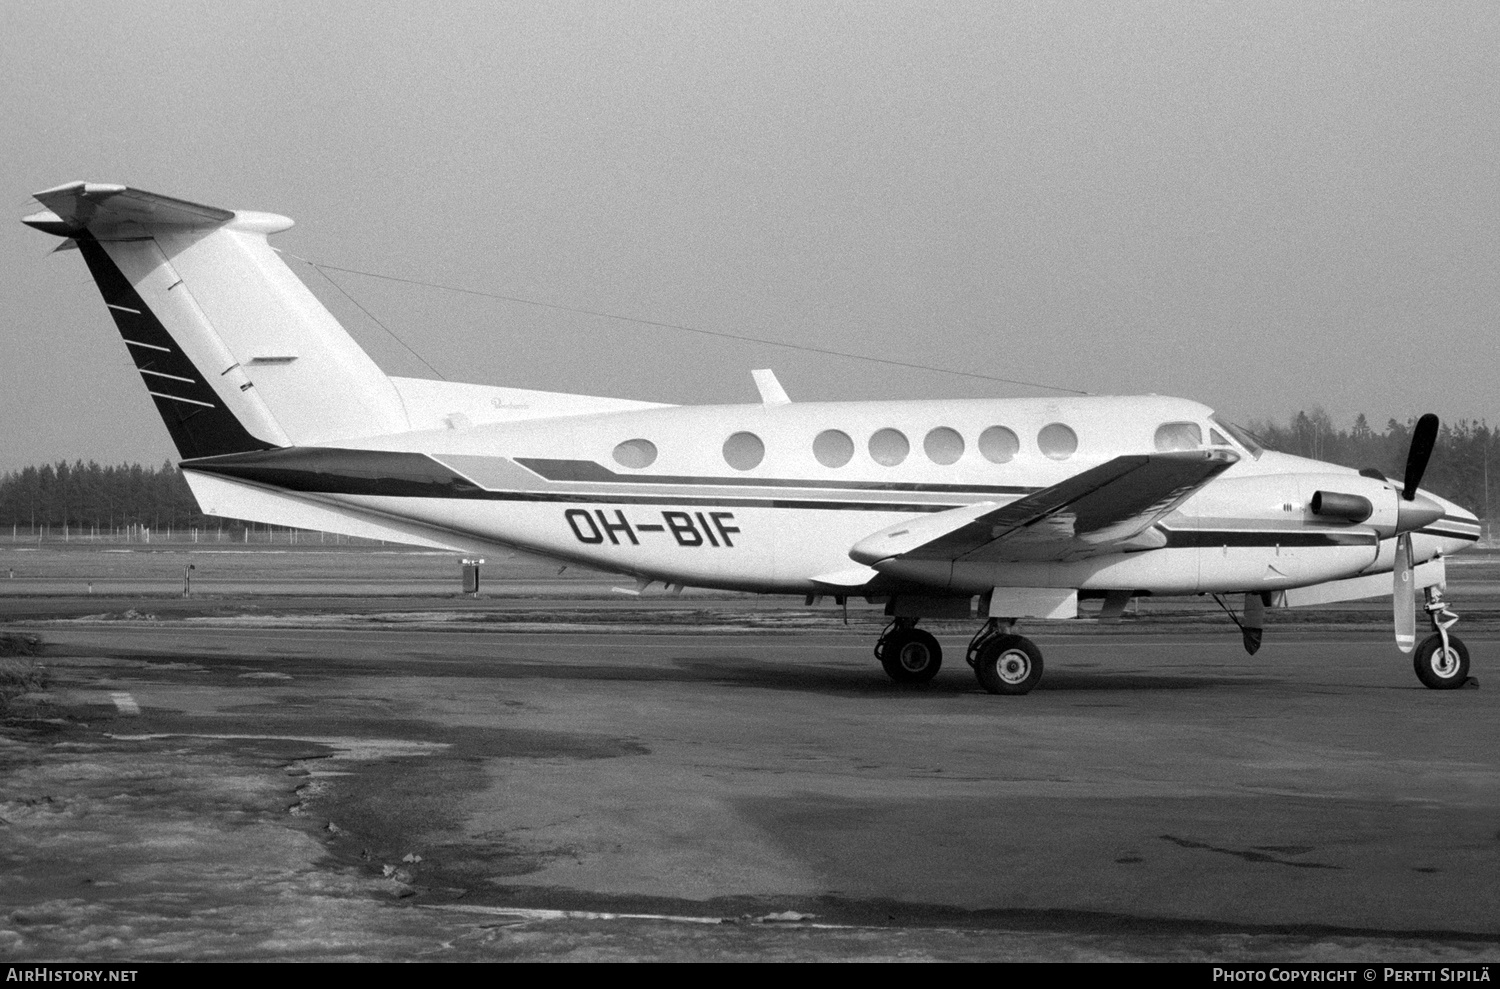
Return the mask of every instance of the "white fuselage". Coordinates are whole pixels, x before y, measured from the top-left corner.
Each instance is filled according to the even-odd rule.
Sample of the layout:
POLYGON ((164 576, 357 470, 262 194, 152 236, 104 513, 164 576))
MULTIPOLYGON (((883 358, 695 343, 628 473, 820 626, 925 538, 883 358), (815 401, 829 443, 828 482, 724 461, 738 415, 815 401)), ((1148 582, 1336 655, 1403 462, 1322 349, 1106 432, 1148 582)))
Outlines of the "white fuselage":
MULTIPOLYGON (((782 593, 813 593, 829 589, 828 576, 851 571, 850 548, 871 533, 916 517, 981 502, 999 506, 1123 455, 1152 453, 1163 424, 1195 424, 1204 446, 1232 449, 1240 459, 1160 522, 1152 544, 1080 559, 957 564, 944 570, 904 570, 902 578, 953 595, 1006 586, 1148 591, 1159 594, 1281 590, 1391 569, 1394 541, 1373 527, 1316 517, 1307 504, 1315 490, 1338 490, 1394 506, 1395 488, 1346 468, 1271 452, 1255 453, 1232 440, 1199 402, 1151 396, 660 407, 457 426, 340 443, 342 451, 425 454, 465 482, 455 494, 349 493, 293 485, 290 498, 371 521, 405 524, 411 540, 473 552, 501 546, 671 584, 782 593)), ((1445 507, 1446 519, 1413 535, 1417 561, 1456 552, 1477 535, 1473 515, 1436 498, 1445 507)), ((198 476, 185 464, 202 501, 235 501, 231 514, 254 518, 249 501, 277 495, 266 482, 198 476)), ((284 512, 276 521, 329 527, 328 518, 300 523, 284 512)))

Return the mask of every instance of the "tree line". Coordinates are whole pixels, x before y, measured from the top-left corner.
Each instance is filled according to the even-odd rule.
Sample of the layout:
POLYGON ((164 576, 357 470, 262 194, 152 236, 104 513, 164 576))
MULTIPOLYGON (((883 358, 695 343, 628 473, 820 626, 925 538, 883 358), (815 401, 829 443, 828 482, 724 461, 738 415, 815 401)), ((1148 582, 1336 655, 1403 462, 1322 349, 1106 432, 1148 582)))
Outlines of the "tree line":
MULTIPOLYGON (((244 524, 201 514, 181 471, 168 460, 157 469, 136 464, 112 466, 61 461, 37 467, 33 466, 0 475, 0 523, 6 526, 94 528, 101 532, 144 526, 153 529, 219 528, 238 531, 244 524)), ((1356 468, 1377 467, 1399 483, 1403 475, 1414 421, 1388 420, 1383 431, 1375 431, 1362 412, 1348 429, 1337 429, 1321 408, 1300 412, 1287 423, 1253 421, 1248 428, 1267 448, 1356 468)), ((1422 486, 1489 519, 1491 507, 1491 463, 1500 468, 1500 433, 1480 421, 1462 420, 1442 427, 1422 486)))
POLYGON ((106 466, 93 462, 58 463, 30 467, 0 475, 0 523, 7 527, 94 529, 103 532, 142 526, 153 529, 222 528, 239 530, 243 525, 201 514, 181 471, 168 461, 156 469, 138 464, 106 466))

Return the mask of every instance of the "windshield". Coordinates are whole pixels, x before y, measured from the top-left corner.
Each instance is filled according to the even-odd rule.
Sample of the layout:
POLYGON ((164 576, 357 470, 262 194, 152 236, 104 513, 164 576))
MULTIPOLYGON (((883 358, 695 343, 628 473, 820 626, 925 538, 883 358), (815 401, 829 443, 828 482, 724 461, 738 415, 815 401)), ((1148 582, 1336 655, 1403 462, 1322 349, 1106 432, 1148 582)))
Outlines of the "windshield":
POLYGON ((1212 415, 1210 419, 1250 453, 1254 459, 1259 459, 1265 448, 1258 442, 1252 434, 1240 427, 1228 422, 1217 415, 1212 415))

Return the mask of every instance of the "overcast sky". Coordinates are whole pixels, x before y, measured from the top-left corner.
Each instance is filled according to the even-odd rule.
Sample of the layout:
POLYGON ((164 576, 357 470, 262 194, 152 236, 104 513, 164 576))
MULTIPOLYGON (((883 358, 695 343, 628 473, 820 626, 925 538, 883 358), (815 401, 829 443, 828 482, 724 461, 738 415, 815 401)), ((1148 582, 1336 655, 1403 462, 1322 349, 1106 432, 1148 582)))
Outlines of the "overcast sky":
MULTIPOLYGON (((119 183, 219 206, 285 213, 299 224, 272 244, 319 261, 587 309, 1104 393, 1154 392, 1196 398, 1242 421, 1324 406, 1341 425, 1363 410, 1377 424, 1425 412, 1500 422, 1500 216, 1500 3, 1469 3, 786 3, 532 2, 518 3, 0 3, 0 160, 13 220, 0 226, 0 470, 58 458, 159 462, 174 452, 77 253, 46 256, 55 241, 15 222, 36 208, 28 193, 74 179, 119 183)), ((749 369, 772 366, 794 399, 1036 395, 1042 391, 734 342, 343 275, 341 284, 446 378, 682 403, 755 401, 749 369)), ((389 373, 432 374, 305 267, 304 278, 389 373)))

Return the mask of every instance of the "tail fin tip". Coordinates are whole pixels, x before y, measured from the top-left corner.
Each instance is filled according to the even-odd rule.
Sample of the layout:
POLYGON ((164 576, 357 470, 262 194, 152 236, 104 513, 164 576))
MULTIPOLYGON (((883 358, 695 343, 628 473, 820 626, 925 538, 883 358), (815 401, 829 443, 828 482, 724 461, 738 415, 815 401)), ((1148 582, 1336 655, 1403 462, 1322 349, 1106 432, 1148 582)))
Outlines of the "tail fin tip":
POLYGON ((280 447, 328 444, 355 437, 398 433, 412 428, 399 390, 268 245, 266 236, 292 227, 293 220, 274 213, 228 210, 113 184, 71 182, 34 194, 45 209, 24 219, 25 224, 79 246, 131 356, 184 458, 280 447))
POLYGON ((234 211, 147 192, 124 185, 75 181, 37 192, 32 196, 52 214, 51 219, 40 213, 22 220, 30 226, 61 236, 69 236, 88 229, 100 234, 107 228, 131 222, 155 226, 210 227, 224 224, 236 218, 234 211))

